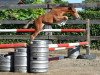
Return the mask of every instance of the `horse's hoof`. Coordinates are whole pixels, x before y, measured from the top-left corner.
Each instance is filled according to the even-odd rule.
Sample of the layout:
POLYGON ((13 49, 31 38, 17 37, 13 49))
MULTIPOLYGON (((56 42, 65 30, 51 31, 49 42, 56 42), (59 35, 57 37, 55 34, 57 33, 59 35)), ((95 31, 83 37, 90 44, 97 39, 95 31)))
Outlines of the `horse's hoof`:
POLYGON ((32 40, 31 42, 30 40, 30 44, 33 44, 32 40))
POLYGON ((23 29, 27 29, 27 27, 23 27, 23 29))

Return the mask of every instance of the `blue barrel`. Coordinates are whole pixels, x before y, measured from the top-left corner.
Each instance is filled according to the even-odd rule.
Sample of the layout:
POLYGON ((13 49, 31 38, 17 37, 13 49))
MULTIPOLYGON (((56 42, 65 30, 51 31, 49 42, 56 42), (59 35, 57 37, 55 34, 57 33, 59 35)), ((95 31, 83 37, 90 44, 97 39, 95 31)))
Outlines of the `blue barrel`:
POLYGON ((80 48, 81 47, 77 46, 74 48, 68 49, 68 58, 76 59, 79 55, 80 53, 80 48))

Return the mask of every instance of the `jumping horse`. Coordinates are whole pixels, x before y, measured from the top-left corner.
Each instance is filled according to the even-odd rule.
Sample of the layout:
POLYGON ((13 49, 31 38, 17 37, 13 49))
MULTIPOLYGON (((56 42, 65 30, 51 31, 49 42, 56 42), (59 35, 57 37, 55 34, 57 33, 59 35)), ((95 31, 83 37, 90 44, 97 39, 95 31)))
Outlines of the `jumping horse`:
POLYGON ((52 23, 57 23, 64 22, 68 20, 68 17, 64 15, 66 14, 70 14, 77 19, 81 18, 80 17, 78 13, 74 7, 72 6, 66 6, 60 5, 58 6, 53 8, 48 12, 44 14, 39 16, 38 18, 27 23, 23 28, 28 28, 29 25, 32 21, 34 23, 35 29, 34 27, 35 31, 35 32, 31 34, 31 39, 30 37, 31 41, 34 40, 37 35, 42 31, 44 24, 47 25, 52 25, 52 23))

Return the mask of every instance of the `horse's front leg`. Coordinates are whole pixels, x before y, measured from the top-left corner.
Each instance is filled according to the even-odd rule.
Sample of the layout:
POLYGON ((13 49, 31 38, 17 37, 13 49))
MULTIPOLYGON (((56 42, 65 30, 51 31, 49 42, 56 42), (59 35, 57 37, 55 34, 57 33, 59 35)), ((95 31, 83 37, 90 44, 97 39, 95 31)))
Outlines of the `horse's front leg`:
POLYGON ((64 16, 64 20, 62 20, 61 25, 65 25, 67 20, 68 20, 68 17, 66 16, 64 16))
POLYGON ((68 20, 68 17, 66 16, 59 16, 54 18, 55 20, 59 26, 65 25, 67 20, 68 20))

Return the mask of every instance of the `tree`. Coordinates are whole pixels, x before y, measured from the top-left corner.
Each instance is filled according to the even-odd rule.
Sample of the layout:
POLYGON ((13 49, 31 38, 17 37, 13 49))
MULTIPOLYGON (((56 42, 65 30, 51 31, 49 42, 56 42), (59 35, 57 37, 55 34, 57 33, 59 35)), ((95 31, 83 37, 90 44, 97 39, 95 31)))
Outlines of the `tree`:
MULTIPOLYGON (((96 3, 100 2, 100 0, 86 0, 83 2, 88 3, 96 3)), ((99 7, 94 9, 93 8, 89 9, 91 8, 87 8, 84 10, 90 10, 99 11, 100 9, 99 7)))
POLYGON ((100 2, 100 0, 85 0, 86 4, 88 2, 89 3, 100 2))
POLYGON ((45 0, 46 3, 55 3, 59 4, 66 3, 65 1, 61 0, 45 0))
POLYGON ((41 3, 43 1, 41 0, 20 0, 22 1, 26 4, 35 3, 41 3))

